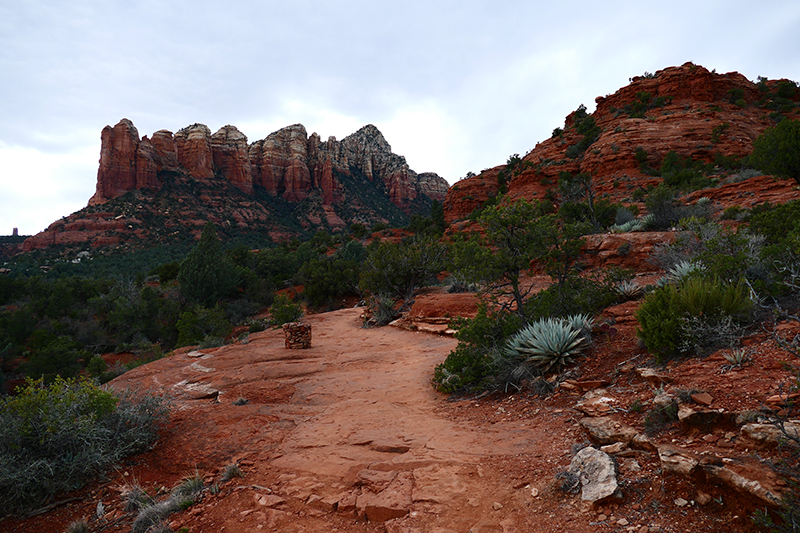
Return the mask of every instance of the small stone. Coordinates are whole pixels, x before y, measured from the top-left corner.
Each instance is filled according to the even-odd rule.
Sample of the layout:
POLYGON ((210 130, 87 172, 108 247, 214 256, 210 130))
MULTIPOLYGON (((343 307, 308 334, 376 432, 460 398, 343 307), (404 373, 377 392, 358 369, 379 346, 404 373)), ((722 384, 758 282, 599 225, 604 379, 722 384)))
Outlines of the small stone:
POLYGON ((695 496, 695 500, 699 505, 703 506, 706 505, 711 502, 712 498, 709 494, 702 492, 698 492, 696 498, 695 496))
POLYGON ((622 518, 617 521, 617 523, 618 525, 623 526, 627 526, 629 523, 627 519, 623 518, 622 518))
POLYGON ((627 448, 627 444, 623 442, 619 442, 612 444, 603 446, 599 449, 604 452, 608 454, 615 454, 621 452, 627 448))
POLYGON ((674 504, 679 507, 683 507, 688 505, 689 503, 688 501, 682 498, 678 498, 674 500, 674 504))
POLYGON ((598 514, 597 521, 598 521, 602 522, 606 520, 607 518, 608 517, 604 514, 600 514, 599 516, 598 514))
POLYGON ((692 394, 691 396, 692 400, 699 404, 703 405, 708 406, 714 401, 711 395, 705 392, 700 393, 692 394))
POLYGON ((536 487, 532 487, 531 490, 531 495, 534 499, 535 498, 539 496, 539 491, 536 487))
POLYGON ((495 502, 492 504, 492 508, 495 510, 499 510, 503 508, 503 505, 499 502, 495 502))

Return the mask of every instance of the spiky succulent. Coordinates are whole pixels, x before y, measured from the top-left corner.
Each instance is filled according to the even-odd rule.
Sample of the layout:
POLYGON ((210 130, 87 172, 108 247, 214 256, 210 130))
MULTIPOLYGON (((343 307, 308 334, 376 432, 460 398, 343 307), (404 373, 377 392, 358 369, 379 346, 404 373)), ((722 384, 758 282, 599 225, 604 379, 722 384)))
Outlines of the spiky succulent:
POLYGON ((740 367, 744 365, 752 360, 752 354, 747 350, 743 348, 735 349, 728 353, 723 353, 723 356, 730 365, 734 367, 740 367))
POLYGON ((614 289, 618 296, 626 301, 631 300, 636 300, 644 296, 645 288, 633 281, 623 281, 615 286, 614 289))
POLYGON ((702 270, 702 264, 689 260, 685 260, 676 264, 667 271, 664 277, 661 278, 657 283, 657 285, 662 286, 679 283, 690 274, 693 272, 702 270))
POLYGON ((618 224, 614 225, 610 228, 612 232, 619 233, 625 233, 645 231, 653 222, 654 218, 652 214, 648 214, 641 218, 630 220, 622 224, 618 224))
POLYGON ((568 319, 554 318, 545 318, 533 323, 516 334, 508 341, 504 350, 504 355, 510 359, 520 361, 520 366, 531 367, 541 372, 556 370, 572 362, 588 344, 588 334, 585 330, 592 331, 588 316, 577 315, 568 319))

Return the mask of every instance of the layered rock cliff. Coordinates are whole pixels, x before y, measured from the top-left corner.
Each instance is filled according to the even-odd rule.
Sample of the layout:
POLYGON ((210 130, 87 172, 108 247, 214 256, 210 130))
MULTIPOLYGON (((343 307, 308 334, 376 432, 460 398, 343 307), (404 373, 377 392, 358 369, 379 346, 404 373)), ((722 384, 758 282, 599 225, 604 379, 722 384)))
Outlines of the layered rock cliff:
POLYGON ((383 187, 392 203, 409 214, 415 201, 420 195, 432 200, 444 201, 448 182, 433 173, 419 175, 409 168, 404 158, 392 152, 389 144, 375 126, 369 125, 338 142, 333 136, 323 142, 315 132, 309 137, 303 125, 296 124, 272 133, 264 139, 248 144, 247 137, 234 126, 225 126, 213 134, 206 125, 194 124, 173 134, 165 129, 154 133, 152 141, 146 136, 141 139, 135 126, 127 119, 122 119, 116 126, 103 128, 101 153, 96 192, 89 203, 96 205, 134 190, 159 190, 163 180, 159 177, 165 173, 183 173, 199 180, 224 179, 249 195, 259 186, 269 195, 293 202, 301 201, 318 191, 325 206, 342 201, 342 186, 335 174, 351 176, 356 169, 370 181, 383 187))
POLYGON ((316 132, 309 136, 301 124, 291 125, 251 144, 243 133, 229 124, 213 134, 207 126, 197 123, 173 133, 163 129, 143 138, 130 120, 122 119, 117 125, 104 127, 101 136, 101 152, 96 189, 86 208, 51 224, 45 231, 24 241, 24 252, 56 245, 87 247, 127 246, 134 247, 178 242, 188 234, 197 234, 207 220, 219 225, 228 236, 252 243, 282 240, 320 229, 337 230, 357 221, 368 226, 378 222, 403 225, 413 213, 428 214, 432 201, 443 201, 449 184, 435 173, 415 174, 403 157, 393 153, 387 141, 375 126, 369 125, 338 142, 333 136, 324 142, 316 132))
MULTIPOLYGON (((606 194, 614 200, 630 200, 632 191, 659 182, 660 178, 645 172, 645 168, 658 169, 665 155, 671 151, 695 161, 712 162, 718 157, 737 158, 750 154, 755 139, 766 129, 774 125, 777 111, 781 109, 776 89, 784 80, 760 80, 757 85, 738 73, 717 74, 690 62, 678 67, 670 67, 645 76, 632 78, 631 83, 613 94, 596 98, 596 112, 587 114, 576 111, 567 117, 563 128, 557 128, 552 137, 538 144, 522 158, 526 168, 519 168, 508 185, 508 193, 511 198, 542 199, 557 183, 561 172, 591 174, 597 195, 606 194), (586 142, 577 121, 587 117, 595 122, 597 137, 591 142, 586 142)), ((460 181, 451 187, 444 203, 446 221, 451 223, 465 218, 498 190, 497 176, 506 165, 500 165, 477 176, 460 181)), ((800 115, 795 104, 784 115, 796 118, 800 115)))

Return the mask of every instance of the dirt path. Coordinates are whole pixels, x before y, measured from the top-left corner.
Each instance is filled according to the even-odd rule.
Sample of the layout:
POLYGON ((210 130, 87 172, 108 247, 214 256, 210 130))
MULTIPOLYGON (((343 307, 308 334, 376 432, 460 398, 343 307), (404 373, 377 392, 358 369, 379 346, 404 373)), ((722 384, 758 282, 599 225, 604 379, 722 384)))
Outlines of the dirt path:
POLYGON ((361 329, 358 308, 308 317, 313 329, 313 347, 307 350, 286 350, 280 330, 251 335, 249 343, 227 346, 203 355, 181 353, 127 373, 114 386, 158 387, 176 394, 178 411, 168 438, 131 474, 142 484, 164 485, 195 470, 213 473, 238 460, 246 475, 222 486, 222 490, 177 518, 172 526, 198 531, 335 531, 366 530, 463 532, 470 531, 560 531, 579 514, 572 506, 556 518, 545 494, 558 462, 568 462, 563 448, 569 423, 567 413, 548 413, 547 430, 537 429, 533 420, 499 421, 483 424, 455 420, 445 398, 429 385, 433 369, 455 345, 454 339, 390 328, 361 329), (240 397, 249 400, 245 406, 232 404, 240 397))
MULTIPOLYGON (((151 452, 134 457, 105 480, 64 497, 66 504, 27 520, 0 520, 0 532, 64 531, 73 520, 88 519, 92 533, 129 530, 138 512, 125 512, 122 494, 136 485, 163 500, 182 478, 201 473, 207 485, 201 501, 167 518, 171 530, 192 533, 273 531, 288 532, 443 533, 588 532, 675 533, 686 531, 752 531, 752 501, 710 481, 696 486, 682 476, 664 475, 658 453, 626 449, 616 457, 625 501, 588 509, 577 496, 560 491, 556 475, 569 465, 573 445, 588 440, 578 423, 583 415, 575 408, 583 396, 565 387, 542 398, 530 391, 453 403, 430 387, 431 372, 457 344, 452 338, 392 328, 361 329, 358 308, 307 317, 313 328, 313 346, 306 350, 286 350, 282 330, 251 334, 248 340, 212 350, 179 350, 172 355, 130 371, 111 383, 116 389, 152 389, 169 393, 175 400, 169 427, 151 452), (237 463, 245 475, 222 482, 223 471, 237 463), (701 491, 714 498, 704 506, 686 503, 700 497, 701 491), (104 517, 95 519, 98 503, 103 503, 104 517)), ((669 370, 677 388, 711 390, 716 405, 753 409, 763 398, 766 379, 774 380, 782 352, 759 343, 758 361, 737 375, 718 373, 719 360, 688 360, 669 370), (748 396, 739 385, 739 376, 756 387, 748 396)), ((615 310, 616 333, 597 339, 590 355, 582 361, 582 378, 610 382, 603 392, 614 405, 645 404, 654 396, 651 385, 630 371, 619 371, 638 349, 628 303, 615 310)), ((674 425, 657 434, 658 444, 716 458, 734 468, 750 456, 745 440, 731 448, 727 426, 704 433, 674 425)), ((629 410, 617 414, 618 422, 641 428, 646 413, 629 410)))

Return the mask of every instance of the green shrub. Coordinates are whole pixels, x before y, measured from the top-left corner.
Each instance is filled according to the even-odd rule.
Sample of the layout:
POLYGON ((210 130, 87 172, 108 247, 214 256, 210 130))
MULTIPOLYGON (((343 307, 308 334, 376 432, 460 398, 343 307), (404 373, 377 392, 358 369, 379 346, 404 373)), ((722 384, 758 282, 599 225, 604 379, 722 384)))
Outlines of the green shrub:
POLYGON ((274 326, 279 326, 285 323, 294 322, 301 318, 304 313, 302 306, 292 301, 289 297, 284 294, 279 294, 274 300, 272 305, 269 309, 271 318, 270 323, 274 326))
POLYGON ((480 347, 467 344, 459 343, 455 350, 449 353, 445 361, 435 368, 433 378, 433 384, 440 392, 452 393, 462 390, 483 388, 488 386, 487 380, 492 374, 493 357, 485 350, 480 347))
POLYGON ((751 164, 764 171, 782 177, 790 178, 800 183, 800 120, 783 120, 774 127, 765 130, 763 134, 756 139, 753 145, 753 151, 750 157, 751 164))
POLYGON ((457 330, 456 337, 459 341, 458 345, 434 371, 433 384, 442 392, 455 392, 461 390, 487 388, 492 385, 492 378, 495 372, 494 363, 506 339, 520 328, 522 323, 518 314, 490 311, 486 303, 482 302, 479 306, 477 316, 472 319, 457 318, 450 325, 457 330))
POLYGON ((221 299, 229 296, 238 283, 240 276, 239 271, 228 256, 222 252, 221 244, 216 235, 214 224, 207 223, 204 228, 199 242, 189 253, 180 265, 177 277, 182 295, 189 300, 208 306, 215 304, 221 299))
POLYGON ((644 342, 649 351, 655 354, 658 359, 704 347, 698 346, 695 338, 696 328, 686 321, 699 320, 710 330, 726 324, 745 322, 752 305, 746 285, 741 281, 734 284, 726 284, 716 279, 706 279, 695 275, 680 284, 669 284, 654 291, 645 298, 636 314, 640 327, 637 333, 644 342))
POLYGON ((167 409, 163 398, 149 395, 136 398, 128 393, 118 397, 88 380, 65 380, 58 378, 47 387, 40 381, 29 380, 25 387, 18 389, 16 396, 3 399, 0 403, 0 465, 0 507, 7 511, 16 511, 37 506, 58 493, 77 489, 90 479, 127 455, 146 450, 156 438, 159 427, 166 421, 167 409))
POLYGON ((783 243, 791 234, 800 230, 800 201, 794 200, 783 204, 774 205, 768 202, 753 207, 745 219, 751 231, 765 236, 769 244, 783 243))
POLYGON ((666 405, 654 408, 648 411, 644 421, 644 429, 646 434, 652 436, 667 428, 678 421, 678 406, 677 402, 673 402, 666 405))
POLYGON ((232 327, 220 305, 218 305, 212 309, 197 305, 189 311, 184 312, 181 316, 176 325, 178 332, 178 337, 177 342, 178 346, 184 346, 198 344, 209 338, 225 338, 230 334, 232 327))

